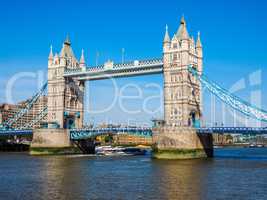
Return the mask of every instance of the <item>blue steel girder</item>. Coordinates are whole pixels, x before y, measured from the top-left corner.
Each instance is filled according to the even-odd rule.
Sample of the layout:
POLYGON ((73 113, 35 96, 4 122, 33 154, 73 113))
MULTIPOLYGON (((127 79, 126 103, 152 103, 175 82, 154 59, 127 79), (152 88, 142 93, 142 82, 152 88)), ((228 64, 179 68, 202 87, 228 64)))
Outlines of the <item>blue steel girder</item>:
POLYGON ((244 134, 256 134, 258 135, 263 134, 267 134, 267 127, 207 127, 205 128, 197 128, 197 132, 201 134, 208 134, 206 133, 213 134, 244 134))
POLYGON ((3 123, 3 126, 8 128, 10 127, 19 119, 27 112, 33 107, 34 103, 36 103, 39 98, 45 91, 47 87, 47 81, 41 88, 30 100, 26 105, 25 107, 18 111, 19 112, 14 115, 16 116, 14 116, 3 123))
POLYGON ((87 138, 94 137, 107 134, 113 134, 111 135, 118 134, 123 134, 134 135, 144 137, 151 137, 152 135, 152 129, 148 128, 97 128, 95 129, 74 129, 70 130, 70 136, 72 140, 87 139, 87 138))
POLYGON ((20 129, 26 129, 33 128, 34 125, 39 122, 43 119, 44 119, 45 115, 46 117, 48 113, 48 110, 47 105, 34 119, 26 124, 25 124, 21 127, 17 128, 20 129))
POLYGON ((217 84, 209 80, 206 76, 202 75, 199 74, 197 70, 190 66, 188 68, 189 72, 193 74, 202 84, 204 86, 212 93, 225 103, 234 109, 242 113, 247 116, 258 120, 261 121, 267 122, 267 111, 261 109, 256 107, 249 103, 234 95, 225 89, 221 87, 217 84))
POLYGON ((31 135, 33 134, 33 130, 30 129, 26 130, 6 130, 2 129, 1 131, 0 129, 0 136, 26 136, 31 135))

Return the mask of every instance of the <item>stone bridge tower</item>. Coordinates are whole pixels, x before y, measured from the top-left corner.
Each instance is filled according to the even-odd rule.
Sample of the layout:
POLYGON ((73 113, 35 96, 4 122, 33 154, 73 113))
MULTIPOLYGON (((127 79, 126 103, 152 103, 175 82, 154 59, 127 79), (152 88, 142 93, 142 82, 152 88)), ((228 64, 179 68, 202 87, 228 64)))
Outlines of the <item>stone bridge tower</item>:
POLYGON ((81 128, 83 124, 84 110, 83 105, 84 91, 85 87, 84 82, 77 80, 73 78, 64 78, 64 71, 68 69, 85 69, 85 62, 84 58, 83 51, 81 57, 80 62, 78 62, 75 56, 71 47, 71 42, 67 36, 59 55, 57 53, 53 56, 52 47, 50 53, 48 60, 48 123, 49 127, 68 128, 81 128))
POLYGON ((170 158, 174 159, 203 157, 212 156, 212 135, 198 135, 196 129, 200 125, 202 114, 202 100, 201 83, 189 73, 188 66, 192 66, 197 70, 199 74, 202 74, 203 66, 202 62, 203 58, 202 47, 199 33, 196 42, 195 42, 193 37, 190 37, 188 33, 184 17, 182 17, 179 28, 172 38, 169 37, 168 28, 167 26, 166 29, 163 45, 163 63, 164 85, 164 121, 163 125, 153 128, 153 140, 155 144, 154 149, 154 157, 159 158, 170 158))
POLYGON ((166 125, 171 126, 183 127, 192 126, 199 126, 202 112, 201 105, 201 89, 200 82, 188 72, 188 66, 190 65, 196 68, 201 75, 202 71, 202 47, 199 33, 196 43, 194 42, 194 38, 189 36, 184 18, 182 18, 176 34, 170 39, 167 26, 163 44, 163 59, 164 67, 163 65, 164 77, 164 90, 165 94, 164 97, 165 101, 164 106, 165 113, 164 118, 166 125))

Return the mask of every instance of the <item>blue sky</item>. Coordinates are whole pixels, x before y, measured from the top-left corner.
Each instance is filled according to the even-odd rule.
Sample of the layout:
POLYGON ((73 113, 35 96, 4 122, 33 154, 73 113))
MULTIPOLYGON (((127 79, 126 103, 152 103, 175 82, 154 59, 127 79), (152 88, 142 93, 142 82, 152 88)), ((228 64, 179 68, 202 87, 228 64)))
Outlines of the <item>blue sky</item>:
MULTIPOLYGON (((169 29, 171 36, 178 29, 180 17, 184 14, 187 22, 187 26, 190 34, 196 37, 197 31, 201 31, 201 36, 204 49, 204 68, 206 75, 228 89, 235 83, 241 79, 245 79, 247 87, 235 93, 249 101, 251 92, 257 90, 262 91, 263 108, 267 109, 267 99, 266 95, 267 89, 266 71, 267 61, 266 57, 267 47, 267 39, 266 35, 267 29, 267 3, 261 0, 249 1, 238 0, 234 1, 227 0, 223 1, 196 1, 192 0, 182 1, 167 0, 151 1, 138 0, 132 1, 121 0, 113 1, 106 0, 92 1, 79 0, 71 1, 12 0, 0 2, 0 102, 6 101, 5 94, 8 80, 18 72, 32 72, 45 71, 47 67, 47 59, 50 44, 52 44, 55 51, 59 51, 66 34, 70 35, 73 47, 77 58, 84 47, 87 65, 95 65, 96 51, 100 51, 99 63, 102 63, 109 58, 115 61, 119 62, 121 58, 121 48, 125 48, 125 59, 130 60, 160 57, 162 53, 162 41, 164 33, 165 24, 169 24, 169 29), (261 70, 262 81, 261 85, 249 86, 249 75, 257 70, 261 70)), ((88 104, 94 109, 108 105, 112 100, 112 89, 110 81, 93 82, 87 87, 90 94, 88 104)), ((144 89, 141 99, 127 101, 127 107, 136 108, 143 104, 145 97, 158 92, 144 87, 149 83, 162 84, 162 75, 157 75, 124 79, 119 79, 118 84, 121 88, 126 84, 135 83, 144 89)), ((108 112, 100 114, 87 115, 87 120, 93 120, 97 122, 104 120, 110 120, 120 122, 124 122, 131 119, 142 122, 148 122, 153 115, 142 113, 129 115, 120 110, 117 102, 114 108, 108 112)), ((13 91, 14 97, 16 101, 29 97, 36 89, 34 78, 25 78, 19 80, 13 91)), ((210 95, 205 93, 205 118, 210 119, 210 95)), ((152 110, 156 109, 160 103, 156 99, 148 103, 152 110)), ((221 102, 217 101, 216 106, 217 113, 220 113, 221 102)), ((128 92, 135 95, 136 91, 133 87, 128 92)), ((217 114, 216 121, 221 121, 221 114, 217 114)), ((154 116, 161 116, 160 111, 154 116)))

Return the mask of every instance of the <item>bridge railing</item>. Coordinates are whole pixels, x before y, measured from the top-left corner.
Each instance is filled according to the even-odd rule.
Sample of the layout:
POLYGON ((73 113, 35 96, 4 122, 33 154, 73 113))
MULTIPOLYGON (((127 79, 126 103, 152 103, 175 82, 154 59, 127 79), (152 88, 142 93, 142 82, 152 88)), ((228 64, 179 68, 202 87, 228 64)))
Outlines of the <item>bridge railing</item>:
MULTIPOLYGON (((157 59, 142 60, 138 61, 140 60, 131 61, 131 62, 113 64, 112 70, 113 69, 129 69, 133 67, 148 67, 156 65, 163 65, 162 59, 160 58, 155 58, 157 59)), ((105 66, 103 65, 97 65, 99 66, 88 67, 86 68, 86 72, 97 72, 106 71, 105 66)), ((67 74, 69 74, 82 72, 84 71, 80 68, 75 68, 77 69, 66 69, 64 73, 67 74)))

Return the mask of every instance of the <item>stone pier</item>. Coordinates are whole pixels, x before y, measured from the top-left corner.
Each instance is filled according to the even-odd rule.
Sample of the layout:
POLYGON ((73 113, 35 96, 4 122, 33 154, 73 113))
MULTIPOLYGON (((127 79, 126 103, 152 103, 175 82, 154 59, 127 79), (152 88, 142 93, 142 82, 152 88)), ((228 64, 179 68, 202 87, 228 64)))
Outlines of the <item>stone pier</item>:
POLYGON ((30 146, 30 154, 33 155, 53 155, 81 153, 81 151, 71 142, 70 138, 70 134, 68 129, 49 128, 47 129, 34 129, 33 135, 33 139, 30 146))
POLYGON ((164 127, 154 128, 153 131, 153 157, 160 159, 189 159, 196 158, 213 157, 213 149, 212 134, 197 134, 196 129, 189 127, 168 127, 164 127))

